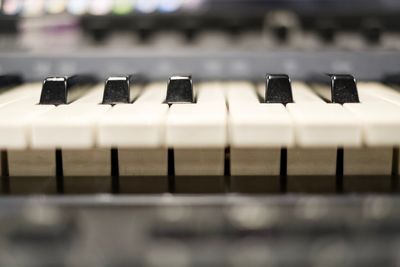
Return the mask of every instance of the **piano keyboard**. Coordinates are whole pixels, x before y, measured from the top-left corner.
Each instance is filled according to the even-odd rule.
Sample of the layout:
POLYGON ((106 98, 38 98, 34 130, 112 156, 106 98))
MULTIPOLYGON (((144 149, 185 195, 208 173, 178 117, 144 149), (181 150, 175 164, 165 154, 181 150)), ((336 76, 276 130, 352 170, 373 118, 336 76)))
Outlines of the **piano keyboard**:
POLYGON ((18 76, 4 75, 0 77, 0 126, 1 174, 6 181, 3 190, 10 193, 41 192, 55 193, 91 190, 103 192, 137 192, 139 186, 148 185, 144 191, 155 192, 187 192, 189 182, 212 184, 224 192, 248 191, 250 187, 270 192, 297 191, 325 192, 393 190, 399 167, 398 146, 400 142, 400 93, 395 87, 376 82, 358 82, 350 75, 324 75, 309 81, 291 81, 287 75, 267 75, 265 82, 239 81, 209 81, 193 82, 191 76, 173 76, 167 81, 146 82, 137 76, 110 77, 104 84, 86 75, 47 78, 43 83, 22 83, 18 76))

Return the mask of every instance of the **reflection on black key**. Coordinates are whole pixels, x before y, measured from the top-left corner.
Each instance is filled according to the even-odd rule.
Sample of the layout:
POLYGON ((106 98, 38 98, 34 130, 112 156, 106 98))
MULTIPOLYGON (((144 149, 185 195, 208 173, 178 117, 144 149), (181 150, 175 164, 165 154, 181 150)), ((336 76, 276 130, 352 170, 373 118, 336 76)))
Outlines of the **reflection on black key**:
POLYGON ((132 100, 131 87, 133 87, 133 76, 127 76, 125 77, 111 77, 106 81, 105 86, 102 104, 106 104, 130 103, 132 100))
POLYGON ((87 91, 83 87, 94 84, 97 80, 93 76, 87 75, 74 75, 76 76, 64 77, 52 77, 46 78, 43 83, 41 95, 39 104, 49 104, 53 105, 68 104, 75 100, 87 91))
POLYGON ((355 78, 351 75, 347 74, 326 74, 322 75, 314 75, 310 77, 308 81, 313 84, 314 89, 318 92, 317 93, 329 102, 342 104, 349 103, 360 103, 359 99, 358 94, 356 82, 355 78))
POLYGON ((192 80, 191 76, 172 76, 169 80, 167 89, 166 102, 166 103, 170 104, 183 103, 194 103, 194 98, 192 80))
POLYGON ((293 98, 290 78, 284 74, 267 74, 266 77, 265 103, 280 103, 282 104, 293 103, 293 98))
POLYGON ((23 80, 21 76, 19 75, 10 74, 8 75, 0 75, 0 88, 5 88, 22 84, 23 82, 23 80))

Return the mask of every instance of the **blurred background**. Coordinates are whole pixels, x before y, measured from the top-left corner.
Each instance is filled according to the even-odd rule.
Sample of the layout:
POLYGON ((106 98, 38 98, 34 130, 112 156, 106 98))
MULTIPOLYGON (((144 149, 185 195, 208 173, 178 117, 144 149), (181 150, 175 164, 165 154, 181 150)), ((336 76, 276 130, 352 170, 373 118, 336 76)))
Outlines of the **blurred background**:
POLYGON ((57 75, 90 70, 102 77, 133 71, 142 72, 153 78, 163 79, 175 72, 189 72, 202 78, 252 78, 263 76, 266 71, 289 73, 296 78, 304 78, 306 74, 316 70, 350 72, 364 79, 378 79, 385 73, 392 70, 398 59, 397 52, 400 48, 400 19, 400 2, 396 0, 353 0, 349 1, 335 0, 203 0, 0 0, 0 72, 22 72, 27 78, 38 79, 51 74, 57 75), (382 65, 365 67, 377 57, 378 52, 382 65))

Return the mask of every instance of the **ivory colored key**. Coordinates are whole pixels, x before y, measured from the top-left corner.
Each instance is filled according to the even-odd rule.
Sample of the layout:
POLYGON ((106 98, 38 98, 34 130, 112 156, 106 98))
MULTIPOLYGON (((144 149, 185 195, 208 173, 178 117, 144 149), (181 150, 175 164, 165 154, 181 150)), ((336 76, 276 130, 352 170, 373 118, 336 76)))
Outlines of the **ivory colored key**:
POLYGON ((36 104, 38 103, 42 85, 39 83, 29 83, 21 85, 15 87, 0 94, 0 107, 10 104, 36 104))
POLYGON ((156 176, 161 175, 166 176, 168 171, 168 165, 167 150, 165 146, 165 122, 168 110, 168 104, 161 104, 165 99, 165 95, 166 89, 165 84, 155 83, 146 86, 136 101, 132 104, 117 104, 103 116, 98 125, 98 130, 97 143, 99 147, 106 148, 118 148, 119 172, 120 176, 156 176))
POLYGON ((54 153, 43 162, 36 164, 29 165, 36 157, 45 158, 48 154, 47 152, 39 151, 33 151, 29 150, 29 135, 30 137, 29 127, 30 121, 39 115, 49 111, 55 107, 53 106, 43 106, 27 104, 17 104, 13 105, 8 105, 0 108, 0 148, 4 150, 8 150, 8 167, 10 176, 23 175, 31 174, 32 175, 55 175, 55 162, 50 161, 54 158, 54 153), (26 165, 23 161, 26 160, 26 165))
POLYGON ((99 124, 98 144, 102 147, 140 147, 144 148, 149 147, 153 148, 162 146, 164 143, 164 138, 163 133, 166 114, 168 110, 168 105, 159 103, 160 104, 146 103, 137 103, 130 105, 123 104, 117 105, 104 115, 99 124))
MULTIPOLYGON (((231 174, 235 176, 246 175, 280 175, 280 161, 281 147, 287 147, 293 145, 294 137, 292 127, 292 122, 288 112, 282 104, 261 104, 258 99, 255 88, 251 83, 231 83, 226 86, 227 101, 229 106, 229 117, 228 121, 229 137, 229 142, 231 146, 231 174)), ((265 84, 263 88, 265 95, 265 84)))
POLYGON ((30 125, 31 121, 44 113, 48 112, 54 109, 54 106, 46 106, 26 104, 16 104, 14 105, 8 105, 0 108, 0 147, 3 149, 13 149, 22 150, 27 149, 30 145, 30 125))
POLYGON ((287 108, 294 120, 296 129, 296 144, 301 147, 312 147, 316 148, 321 147, 332 147, 355 146, 361 146, 361 130, 354 115, 340 105, 336 104, 326 104, 322 103, 318 104, 304 103, 306 104, 297 103, 293 104, 288 104, 287 108))
POLYGON ((53 110, 35 119, 32 123, 32 147, 35 149, 62 149, 63 161, 63 171, 65 176, 109 176, 111 173, 110 150, 100 150, 95 148, 95 137, 97 120, 111 107, 107 105, 91 104, 74 104, 70 105, 60 106, 53 110))
POLYGON ((199 86, 196 104, 186 104, 172 105, 168 114, 166 125, 166 142, 167 146, 174 149, 175 174, 179 176, 182 175, 224 175, 224 152, 227 141, 227 133, 226 129, 227 111, 224 96, 223 89, 214 84, 207 83, 199 86))
POLYGON ((156 83, 151 83, 145 86, 144 89, 146 90, 141 90, 140 95, 137 99, 136 99, 134 104, 141 103, 153 103, 158 104, 164 102, 166 97, 165 90, 165 83, 159 82, 154 82, 156 83))
POLYGON ((375 103, 381 100, 397 105, 400 105, 400 93, 396 90, 386 85, 380 83, 372 82, 359 82, 358 85, 361 102, 375 103))
POLYGON ((98 84, 93 87, 87 90, 87 93, 82 96, 71 103, 72 104, 101 104, 102 102, 104 90, 104 84, 98 84))

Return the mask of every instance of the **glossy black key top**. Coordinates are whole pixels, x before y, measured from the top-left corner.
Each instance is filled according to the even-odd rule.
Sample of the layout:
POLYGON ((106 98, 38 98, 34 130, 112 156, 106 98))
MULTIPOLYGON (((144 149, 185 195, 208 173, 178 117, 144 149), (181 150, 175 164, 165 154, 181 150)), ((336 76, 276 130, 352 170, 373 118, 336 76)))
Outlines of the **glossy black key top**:
POLYGON ((88 91, 86 87, 94 84, 98 81, 91 75, 74 75, 76 76, 64 77, 50 77, 45 79, 43 83, 41 95, 39 104, 49 104, 53 105, 68 104, 75 100, 88 91))
POLYGON ((166 103, 170 104, 183 103, 194 103, 194 97, 192 80, 191 76, 172 76, 169 80, 167 89, 166 102, 166 103))
POLYGON ((346 74, 326 74, 322 75, 313 76, 310 81, 314 86, 316 91, 329 102, 342 104, 349 103, 360 103, 357 88, 356 79, 352 75, 346 74))
POLYGON ((19 75, 9 74, 5 74, 7 75, 0 75, 0 88, 6 88, 19 85, 23 83, 23 80, 21 76, 19 75))
POLYGON ((345 103, 360 103, 357 90, 356 79, 352 75, 344 74, 330 74, 329 76, 331 80, 331 102, 334 103, 344 104, 345 103))
POLYGON ((267 74, 266 77, 265 103, 280 103, 285 105, 289 103, 293 103, 293 100, 291 82, 289 76, 284 74, 267 74))
POLYGON ((131 76, 127 76, 111 77, 106 80, 102 104, 110 104, 127 103, 131 103, 133 100, 133 92, 132 92, 134 85, 134 76, 130 75, 131 76))

